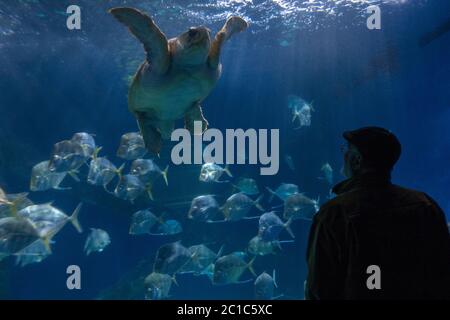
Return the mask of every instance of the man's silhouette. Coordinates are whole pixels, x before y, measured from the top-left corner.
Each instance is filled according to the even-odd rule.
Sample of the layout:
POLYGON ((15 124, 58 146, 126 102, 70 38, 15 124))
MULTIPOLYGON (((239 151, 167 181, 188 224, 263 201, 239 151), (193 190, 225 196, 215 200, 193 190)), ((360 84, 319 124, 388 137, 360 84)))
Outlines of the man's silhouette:
POLYGON ((332 191, 338 196, 323 205, 314 218, 309 240, 307 258, 309 272, 305 286, 305 299, 450 299, 450 238, 444 214, 434 200, 424 193, 407 189, 394 185, 390 181, 390 173, 401 154, 401 146, 397 138, 387 130, 376 127, 367 127, 342 134, 348 143, 345 151, 343 172, 348 179, 336 185, 332 191), (379 290, 370 285, 372 276, 379 279, 379 290), (370 266, 378 266, 380 272, 375 274, 370 266))

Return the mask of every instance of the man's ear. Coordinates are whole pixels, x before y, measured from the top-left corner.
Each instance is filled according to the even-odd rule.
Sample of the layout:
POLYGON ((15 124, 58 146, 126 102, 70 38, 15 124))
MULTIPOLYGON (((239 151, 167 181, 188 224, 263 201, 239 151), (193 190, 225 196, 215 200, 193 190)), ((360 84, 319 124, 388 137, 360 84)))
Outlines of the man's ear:
POLYGON ((363 160, 361 154, 357 153, 359 154, 356 154, 352 157, 351 162, 353 171, 356 172, 360 170, 362 166, 362 162, 363 160))

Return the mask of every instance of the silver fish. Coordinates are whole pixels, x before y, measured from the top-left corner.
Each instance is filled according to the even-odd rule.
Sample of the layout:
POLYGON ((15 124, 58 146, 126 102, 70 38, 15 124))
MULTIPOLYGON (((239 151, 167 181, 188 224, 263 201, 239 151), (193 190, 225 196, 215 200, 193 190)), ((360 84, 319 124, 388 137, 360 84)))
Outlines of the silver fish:
POLYGON ((205 163, 202 167, 200 173, 199 180, 205 182, 225 182, 223 181, 219 181, 220 177, 225 173, 230 177, 232 177, 232 175, 227 166, 225 166, 225 169, 214 163, 205 163))
POLYGON ((105 231, 101 229, 91 228, 91 232, 88 236, 85 243, 84 250, 86 254, 87 255, 88 255, 93 252, 102 252, 111 242, 111 240, 109 234, 105 231))
POLYGON ((264 208, 259 204, 262 199, 262 195, 255 201, 253 200, 243 193, 235 193, 228 198, 225 203, 221 208, 221 210, 223 213, 226 221, 237 221, 247 217, 247 215, 253 206, 257 207, 260 211, 264 211, 264 208))
POLYGON ((178 242, 169 243, 161 246, 157 251, 153 269, 153 271, 166 274, 174 274, 180 271, 189 261, 191 257, 190 253, 186 247, 182 245, 180 241, 176 241, 178 242))
POLYGON ((144 234, 149 234, 154 225, 158 223, 162 223, 160 218, 154 215, 151 211, 147 209, 148 210, 141 210, 136 212, 132 215, 130 227, 129 234, 135 235, 144 234))
POLYGON ((318 178, 326 180, 329 185, 332 185, 333 183, 333 170, 330 164, 329 163, 325 163, 321 168, 322 176, 318 178))
POLYGON ((310 104, 303 99, 297 96, 293 95, 288 95, 288 108, 291 109, 292 115, 292 122, 294 122, 297 118, 299 122, 299 127, 295 128, 297 129, 305 126, 311 126, 311 114, 314 110, 312 101, 310 104))
POLYGON ((216 253, 203 244, 198 245, 194 245, 188 248, 190 256, 190 260, 186 265, 182 267, 180 273, 194 273, 194 275, 199 275, 204 274, 205 270, 210 266, 220 257, 223 250, 223 247, 216 253))
POLYGON ((250 178, 240 178, 234 187, 238 189, 239 191, 248 195, 255 195, 259 194, 259 189, 255 180, 250 178))
POLYGON ((255 299, 260 300, 271 300, 275 299, 274 294, 275 288, 279 287, 278 286, 275 279, 275 269, 272 276, 271 276, 265 272, 264 272, 257 277, 254 283, 255 299))
POLYGON ((174 277, 169 275, 156 272, 153 272, 147 276, 144 281, 145 293, 145 300, 160 300, 168 298, 172 283, 176 281, 174 277))
POLYGON ((278 241, 279 240, 269 241, 264 241, 261 237, 257 236, 255 236, 249 241, 247 251, 253 255, 257 255, 262 256, 271 254, 275 254, 278 251, 282 250, 281 244, 284 243, 291 243, 295 242, 292 240, 278 241))
POLYGON ((88 183, 94 185, 103 186, 104 188, 113 180, 115 176, 120 176, 124 166, 123 164, 119 169, 105 157, 101 157, 97 158, 93 158, 90 163, 89 170, 87 180, 88 183))
POLYGON ((84 132, 78 132, 80 133, 75 133, 70 140, 78 144, 82 147, 84 154, 85 157, 92 157, 97 153, 99 148, 97 148, 95 141, 92 135, 89 134, 84 132))
POLYGON ((286 163, 290 169, 290 170, 294 171, 296 170, 293 159, 292 158, 290 155, 285 155, 285 159, 284 157, 286 163))
POLYGON ((296 220, 294 219, 312 220, 313 216, 318 212, 319 208, 319 198, 316 200, 311 199, 302 194, 293 194, 286 199, 284 205, 284 213, 283 215, 284 219, 289 219, 296 220))
POLYGON ((87 161, 88 157, 85 156, 83 148, 77 143, 68 139, 63 141, 59 142, 54 145, 50 161, 49 162, 49 170, 56 172, 71 172, 78 169, 80 167, 87 161))
POLYGON ((145 146, 144 141, 141 135, 137 132, 125 133, 121 138, 119 147, 117 151, 117 156, 124 159, 129 160, 134 160, 142 157, 147 153, 145 146))
POLYGON ((267 187, 266 188, 271 194, 271 196, 269 200, 270 203, 275 195, 278 198, 283 201, 288 197, 293 194, 299 193, 299 188, 297 185, 288 183, 283 183, 274 191, 267 187))
POLYGON ((20 210, 17 214, 19 216, 30 220, 35 226, 39 230, 40 234, 51 234, 52 236, 59 232, 65 225, 67 222, 71 222, 75 229, 80 233, 82 232, 82 228, 79 222, 78 217, 80 211, 82 206, 81 202, 76 208, 73 213, 70 217, 60 210, 56 208, 50 204, 43 204, 27 206, 27 207, 20 210))
POLYGON ((124 200, 128 200, 132 202, 147 190, 149 193, 150 198, 153 198, 150 192, 146 187, 139 179, 139 178, 131 174, 127 174, 120 177, 120 179, 113 193, 119 198, 124 200))
POLYGON ((145 184, 152 183, 159 177, 163 177, 167 186, 168 184, 168 177, 167 179, 168 165, 163 172, 156 163, 150 159, 137 159, 132 162, 130 170, 130 174, 137 176, 145 184))
POLYGON ((254 258, 248 263, 239 255, 234 254, 231 254, 220 257, 214 264, 213 284, 220 285, 238 283, 242 275, 247 269, 256 277, 255 273, 252 266, 255 258, 254 258))
MULTIPOLYGON (((43 191, 51 189, 63 190, 71 188, 64 188, 60 187, 61 182, 63 181, 67 174, 67 172, 61 172, 51 171, 49 168, 49 161, 44 161, 35 165, 32 169, 30 184, 30 191, 43 191)), ((71 175, 76 178, 76 172, 72 170, 71 175)))
POLYGON ((170 219, 165 221, 158 226, 156 235, 173 235, 181 233, 183 230, 182 226, 179 221, 172 219, 170 219))
POLYGON ((278 216, 275 212, 267 212, 260 216, 259 223, 259 228, 258 234, 263 241, 273 241, 278 239, 280 232, 284 229, 289 233, 292 238, 295 238, 295 236, 290 228, 291 222, 292 224, 292 219, 289 219, 285 224, 278 216))
POLYGON ((213 195, 202 195, 197 197, 192 200, 190 209, 188 213, 188 218, 193 220, 200 221, 213 221, 219 211, 219 206, 213 195))

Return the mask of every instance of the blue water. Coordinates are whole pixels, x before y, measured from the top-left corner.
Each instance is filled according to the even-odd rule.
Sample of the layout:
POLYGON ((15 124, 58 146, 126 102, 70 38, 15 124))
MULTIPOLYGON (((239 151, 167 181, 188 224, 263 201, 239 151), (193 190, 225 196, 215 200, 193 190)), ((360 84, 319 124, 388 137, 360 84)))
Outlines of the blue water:
MULTIPOLYGON (((280 170, 276 176, 259 176, 259 166, 230 165, 233 176, 255 177, 261 190, 266 186, 275 188, 282 182, 295 183, 311 197, 326 199, 330 187, 318 178, 322 164, 329 162, 333 168, 336 182, 344 178, 338 173, 343 162, 340 149, 342 131, 368 125, 383 126, 393 131, 403 144, 403 154, 393 173, 395 183, 426 192, 435 198, 450 219, 450 125, 450 61, 450 34, 445 34, 423 47, 417 45, 420 37, 449 19, 450 3, 443 1, 368 1, 380 5, 382 12, 382 30, 368 30, 365 26, 367 5, 352 1, 309 1, 211 1, 208 7, 201 1, 152 1, 148 4, 138 1, 75 1, 82 9, 82 30, 69 31, 66 27, 66 7, 71 3, 63 1, 1 1, 0 9, 0 186, 9 193, 28 191, 31 168, 39 162, 48 159, 54 143, 71 137, 73 133, 84 131, 93 134, 103 153, 118 166, 124 161, 115 156, 121 134, 138 130, 134 118, 127 110, 128 79, 144 56, 141 45, 105 11, 109 8, 124 5, 139 8, 151 15, 168 37, 174 37, 192 25, 205 25, 217 32, 229 14, 239 14, 250 21, 250 28, 227 43, 222 53, 223 74, 212 93, 203 103, 204 114, 212 127, 224 130, 228 128, 280 129, 280 170), (292 93, 315 103, 311 126, 294 130, 286 99, 292 93), (287 153, 293 158, 296 171, 291 171, 283 159, 287 153)), ((187 165, 177 167, 170 163, 170 144, 166 146, 157 162, 163 167, 169 163, 169 187, 159 184, 154 189, 155 202, 141 199, 133 205, 108 195, 101 189, 67 179, 63 184, 73 187, 67 191, 32 192, 29 196, 36 204, 54 200, 54 204, 69 214, 80 201, 85 203, 79 218, 86 232, 79 234, 69 224, 54 239, 53 254, 41 263, 17 267, 12 257, 1 262, 2 297, 17 299, 95 299, 102 292, 115 284, 145 258, 151 259, 160 245, 182 239, 184 244, 212 243, 214 251, 225 243, 225 253, 242 250, 257 231, 257 220, 217 225, 199 225, 185 220, 189 204, 174 206, 205 193, 217 194, 221 204, 233 191, 227 184, 205 184, 198 181, 199 166, 187 165), (183 222, 186 232, 177 236, 129 236, 128 231, 131 213, 148 206, 158 213, 165 210, 183 222), (112 242, 103 252, 85 256, 83 246, 90 227, 101 228, 109 232, 112 242), (80 265, 82 275, 82 290, 68 290, 66 268, 72 264, 80 265)), ((302 299, 306 274, 305 253, 310 221, 294 221, 295 244, 285 244, 281 253, 258 258, 255 263, 256 272, 276 270, 279 293, 290 299, 302 299)), ((213 286, 207 278, 180 274, 171 291, 171 299, 244 299, 253 297, 253 283, 213 286)), ((252 275, 246 271, 241 280, 249 279, 252 275)), ((264 206, 270 207, 267 192, 264 206)), ((290 239, 285 232, 281 238, 290 239)))

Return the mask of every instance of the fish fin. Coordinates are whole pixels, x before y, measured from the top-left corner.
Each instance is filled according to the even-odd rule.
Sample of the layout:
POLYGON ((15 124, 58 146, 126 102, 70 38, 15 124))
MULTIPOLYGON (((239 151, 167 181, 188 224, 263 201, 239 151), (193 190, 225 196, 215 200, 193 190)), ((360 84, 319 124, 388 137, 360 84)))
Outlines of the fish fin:
POLYGON ((243 220, 246 219, 244 220, 248 220, 257 219, 261 217, 259 216, 252 216, 250 217, 244 217, 243 220))
POLYGON ((274 285, 277 289, 278 287, 278 285, 276 281, 276 272, 274 268, 272 276, 274 285))
POLYGON ((276 300, 285 296, 282 294, 279 295, 271 298, 271 300, 276 300))
POLYGON ((268 203, 272 202, 273 198, 276 193, 271 189, 268 187, 265 188, 270 192, 271 195, 268 201, 270 202, 268 203))
POLYGON ((221 180, 223 181, 218 180, 213 182, 220 183, 230 183, 230 180, 221 180))
POLYGON ((290 224, 291 226, 293 220, 292 218, 288 218, 290 219, 284 224, 286 225, 284 225, 286 230, 290 235, 293 238, 295 238, 295 236, 291 228, 290 229, 290 224))
POLYGON ((179 285, 176 279, 175 274, 172 276, 172 280, 175 285, 179 287, 179 285))
POLYGON ((52 242, 51 240, 54 235, 54 233, 51 233, 45 236, 41 239, 47 252, 50 254, 52 254, 51 243, 52 242))
POLYGON ((69 218, 72 224, 79 233, 82 233, 82 229, 81 224, 80 224, 78 219, 79 213, 82 207, 83 203, 79 203, 77 207, 75 209, 73 213, 69 218))
POLYGON ((152 188, 150 184, 149 183, 146 187, 146 190, 148 195, 150 199, 150 200, 154 201, 152 190, 152 188))
POLYGON ((228 164, 224 167, 224 171, 229 177, 233 177, 232 173, 230 172, 228 164))
POLYGON ((243 284, 251 282, 253 282, 253 279, 248 279, 246 280, 236 281, 235 284, 243 284))
POLYGON ((164 170, 163 172, 162 170, 162 175, 166 184, 167 187, 168 185, 168 178, 167 173, 168 175, 168 170, 169 166, 167 165, 165 169, 164 170))
POLYGON ((79 172, 79 171, 75 169, 73 170, 68 171, 68 173, 76 182, 80 182, 80 180, 78 176, 79 172))
POLYGON ((125 163, 123 163, 116 171, 117 176, 118 174, 119 180, 122 176, 122 173, 125 166, 125 163))
POLYGON ((282 249, 280 245, 281 244, 289 243, 293 243, 296 241, 292 240, 283 240, 281 241, 277 241, 277 246, 281 249, 282 249))
POLYGON ((223 214, 226 221, 227 220, 229 216, 228 210, 226 208, 224 204, 223 206, 219 207, 219 212, 220 210, 223 214))
POLYGON ((254 202, 255 207, 259 209, 260 211, 264 212, 265 210, 260 203, 263 198, 264 195, 262 193, 254 202))
POLYGON ((164 222, 164 216, 168 214, 167 213, 166 211, 162 213, 157 219, 157 220, 160 224, 164 224, 165 220, 164 222))
POLYGON ((59 187, 54 187, 53 189, 62 191, 66 190, 70 190, 73 188, 69 187, 63 187, 57 186, 59 187))
POLYGON ((292 122, 294 122, 296 118, 300 117, 299 116, 298 114, 294 112, 293 115, 292 122))
POLYGON ((96 147, 93 154, 93 159, 97 159, 98 157, 99 152, 101 151, 103 147, 96 147))
POLYGON ((19 193, 16 198, 11 202, 8 201, 9 204, 7 205, 11 206, 11 212, 13 217, 17 217, 18 210, 17 209, 17 204, 22 200, 28 196, 28 193, 24 192, 26 193, 19 193))
POLYGON ((222 245, 216 255, 216 259, 220 258, 222 256, 224 248, 225 248, 225 245, 222 245))
POLYGON ((209 224, 220 223, 225 223, 229 221, 226 219, 224 220, 208 220, 205 222, 209 224))
POLYGON ((257 275, 254 269, 253 268, 253 264, 256 258, 256 256, 248 263, 247 267, 252 274, 256 277, 257 277, 257 275))

